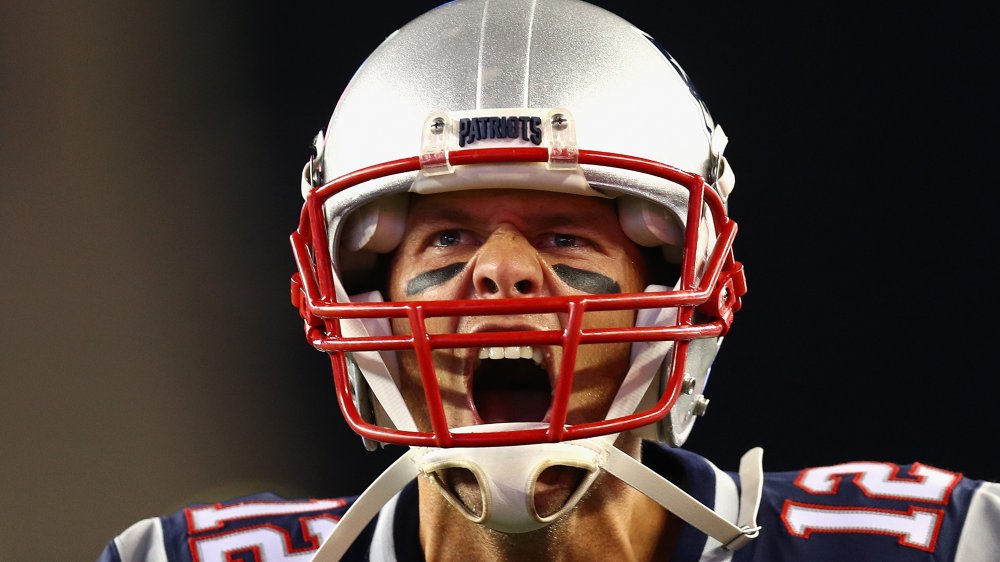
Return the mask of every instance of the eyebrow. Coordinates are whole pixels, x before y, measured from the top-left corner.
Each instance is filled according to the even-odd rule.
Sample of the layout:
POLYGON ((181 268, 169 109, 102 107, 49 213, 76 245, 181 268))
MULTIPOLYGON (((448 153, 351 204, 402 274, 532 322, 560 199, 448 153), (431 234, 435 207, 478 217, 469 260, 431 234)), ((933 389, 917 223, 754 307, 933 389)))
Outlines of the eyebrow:
POLYGON ((433 220, 451 221, 460 222, 472 220, 471 216, 467 211, 453 207, 443 207, 445 208, 438 209, 434 212, 429 214, 433 220))

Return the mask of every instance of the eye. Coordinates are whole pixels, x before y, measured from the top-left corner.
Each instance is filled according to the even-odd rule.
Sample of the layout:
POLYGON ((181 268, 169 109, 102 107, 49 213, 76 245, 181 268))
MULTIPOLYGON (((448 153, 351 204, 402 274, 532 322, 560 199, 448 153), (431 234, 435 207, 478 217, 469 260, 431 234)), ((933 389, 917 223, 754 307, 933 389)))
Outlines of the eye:
POLYGON ((575 247, 580 245, 576 236, 565 234, 554 234, 552 238, 552 242, 554 246, 564 248, 575 247))
POLYGON ((539 242, 538 247, 543 248, 578 248, 590 245, 589 241, 576 235, 560 233, 548 234, 542 237, 539 242))
POLYGON ((447 230, 436 234, 433 239, 432 245, 438 247, 446 247, 460 245, 463 241, 463 232, 456 230, 447 230))

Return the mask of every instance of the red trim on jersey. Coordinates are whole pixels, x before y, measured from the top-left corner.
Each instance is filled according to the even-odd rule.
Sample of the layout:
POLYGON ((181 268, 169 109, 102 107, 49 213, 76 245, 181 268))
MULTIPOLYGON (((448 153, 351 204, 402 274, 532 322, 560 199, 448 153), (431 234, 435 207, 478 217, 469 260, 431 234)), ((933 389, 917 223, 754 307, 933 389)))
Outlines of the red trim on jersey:
POLYGON ((346 505, 346 501, 339 498, 334 499, 315 499, 288 501, 277 500, 273 501, 251 501, 228 504, 218 503, 186 508, 184 513, 188 534, 196 534, 222 528, 228 522, 245 520, 260 517, 265 517, 285 515, 293 516, 300 513, 333 509, 346 505), (237 517, 231 517, 218 520, 215 524, 210 526, 196 527, 193 517, 194 512, 206 510, 222 510, 242 506, 265 506, 269 505, 286 506, 291 504, 302 504, 305 508, 297 511, 269 511, 263 510, 237 517), (318 504, 322 502, 335 502, 336 505, 329 505, 318 507, 305 507, 311 504, 318 504))
POLYGON ((251 546, 251 547, 235 549, 230 551, 225 551, 225 562, 246 562, 242 555, 240 560, 235 559, 233 554, 240 554, 240 555, 248 553, 253 556, 252 562, 259 562, 263 560, 263 557, 260 548, 257 546, 251 546))
MULTIPOLYGON (((283 554, 290 555, 303 554, 316 551, 320 547, 322 540, 308 529, 308 522, 320 519, 327 519, 335 523, 340 521, 340 517, 328 514, 299 517, 299 523, 301 527, 304 541, 309 545, 299 548, 294 547, 289 530, 272 523, 264 523, 221 532, 209 535, 201 535, 187 539, 193 562, 212 562, 210 561, 203 561, 199 555, 199 543, 210 541, 243 534, 260 529, 270 529, 279 533, 282 538, 284 549, 283 554)), ((248 544, 223 551, 226 555, 225 562, 238 562, 231 556, 235 553, 252 553, 255 557, 253 562, 261 562, 265 559, 261 555, 260 544, 248 544)))
POLYGON ((313 534, 309 529, 309 523, 319 519, 327 519, 334 523, 338 523, 341 517, 330 514, 321 514, 321 515, 302 517, 299 518, 299 522, 303 538, 312 544, 314 550, 318 550, 322 543, 321 537, 313 534))
POLYGON ((897 464, 877 461, 854 461, 835 465, 803 469, 793 483, 801 489, 812 495, 836 495, 843 479, 848 475, 854 474, 853 482, 864 495, 869 498, 886 499, 942 505, 946 505, 950 499, 951 492, 962 478, 962 474, 942 469, 916 462, 912 464, 907 477, 900 477, 898 473, 901 467, 897 464), (862 470, 852 470, 839 473, 831 473, 827 479, 833 482, 830 491, 818 491, 807 486, 802 482, 811 472, 855 464, 879 465, 890 467, 890 473, 885 482, 924 483, 928 477, 915 474, 919 467, 923 467, 951 475, 951 482, 946 485, 940 499, 929 499, 922 497, 901 495, 883 494, 876 493, 863 483, 864 474, 870 474, 862 470))

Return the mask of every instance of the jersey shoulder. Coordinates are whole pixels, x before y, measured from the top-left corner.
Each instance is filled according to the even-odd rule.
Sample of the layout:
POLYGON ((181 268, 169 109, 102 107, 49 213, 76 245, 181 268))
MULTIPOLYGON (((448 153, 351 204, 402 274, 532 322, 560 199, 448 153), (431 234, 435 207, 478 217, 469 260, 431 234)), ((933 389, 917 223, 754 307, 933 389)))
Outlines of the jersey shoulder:
POLYGON ((355 498, 313 499, 285 499, 272 494, 259 494, 212 504, 193 505, 168 516, 152 518, 137 522, 107 544, 97 562, 194 562, 239 559, 243 556, 253 560, 285 560, 317 550, 355 498))
POLYGON ((765 474, 758 522, 765 528, 746 556, 737 556, 733 560, 809 560, 818 562, 839 560, 866 561, 910 561, 969 562, 994 559, 970 556, 969 544, 987 545, 985 552, 1000 548, 1000 512, 996 484, 967 478, 959 473, 919 463, 902 465, 886 462, 857 461, 828 466, 765 474))

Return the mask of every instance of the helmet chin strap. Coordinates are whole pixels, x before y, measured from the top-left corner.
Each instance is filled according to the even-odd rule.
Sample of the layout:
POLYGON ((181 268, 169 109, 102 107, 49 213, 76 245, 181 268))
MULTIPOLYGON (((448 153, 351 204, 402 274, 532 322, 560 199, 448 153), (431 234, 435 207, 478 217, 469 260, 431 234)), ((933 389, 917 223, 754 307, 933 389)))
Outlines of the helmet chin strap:
MULTIPOLYGON (((573 509, 602 468, 653 500, 678 517, 716 540, 727 550, 733 551, 743 547, 760 533, 756 518, 762 491, 762 448, 751 449, 741 459, 740 468, 741 490, 738 519, 735 525, 634 458, 614 447, 612 435, 583 440, 551 444, 461 449, 411 448, 398 459, 362 493, 314 555, 312 562, 338 562, 357 537, 385 504, 417 476, 452 467, 467 468, 477 475, 484 498, 482 514, 474 514, 456 498, 449 500, 472 521, 508 533, 518 533, 544 527, 573 509), (545 467, 566 464, 589 470, 588 474, 558 512, 540 518, 533 508, 533 485, 545 467)), ((453 498, 451 492, 441 485, 446 498, 453 498)))
MULTIPOLYGON (((414 461, 422 473, 431 477, 447 500, 471 521, 505 533, 522 533, 539 529, 546 526, 573 509, 599 474, 615 435, 566 442, 497 447, 461 448, 418 448, 414 461), (557 466, 571 467, 585 471, 585 476, 561 507, 553 513, 541 515, 535 509, 535 493, 539 477, 545 469, 557 466), (443 481, 439 474, 445 469, 466 469, 476 477, 482 500, 481 509, 478 513, 465 504, 443 481)), ((547 427, 546 423, 505 423, 480 425, 458 428, 455 432, 506 431, 547 427)))
MULTIPOLYGON (((658 503, 672 513, 716 540, 728 550, 739 549, 759 534, 756 520, 762 489, 762 448, 750 449, 742 458, 739 471, 742 487, 738 520, 733 524, 636 459, 614 446, 616 434, 585 439, 558 443, 484 448, 418 448, 413 459, 421 473, 431 476, 447 499, 471 521, 505 533, 523 533, 545 527, 574 509, 603 469, 658 503), (586 475, 559 510, 543 517, 536 512, 534 504, 535 488, 540 474, 550 466, 568 466, 586 470, 586 475), (477 514, 467 506, 436 476, 437 471, 450 468, 467 469, 476 476, 482 495, 482 510, 477 514)), ((472 426, 455 430, 459 432, 529 429, 547 426, 543 423, 509 423, 472 426)))
POLYGON ((602 468, 653 500, 684 521, 716 540, 727 550, 736 551, 758 536, 761 527, 757 525, 756 518, 762 493, 763 474, 762 461, 763 448, 756 447, 745 453, 741 459, 739 470, 741 490, 737 523, 732 523, 685 492, 675 484, 615 447, 607 449, 608 456, 602 468))

